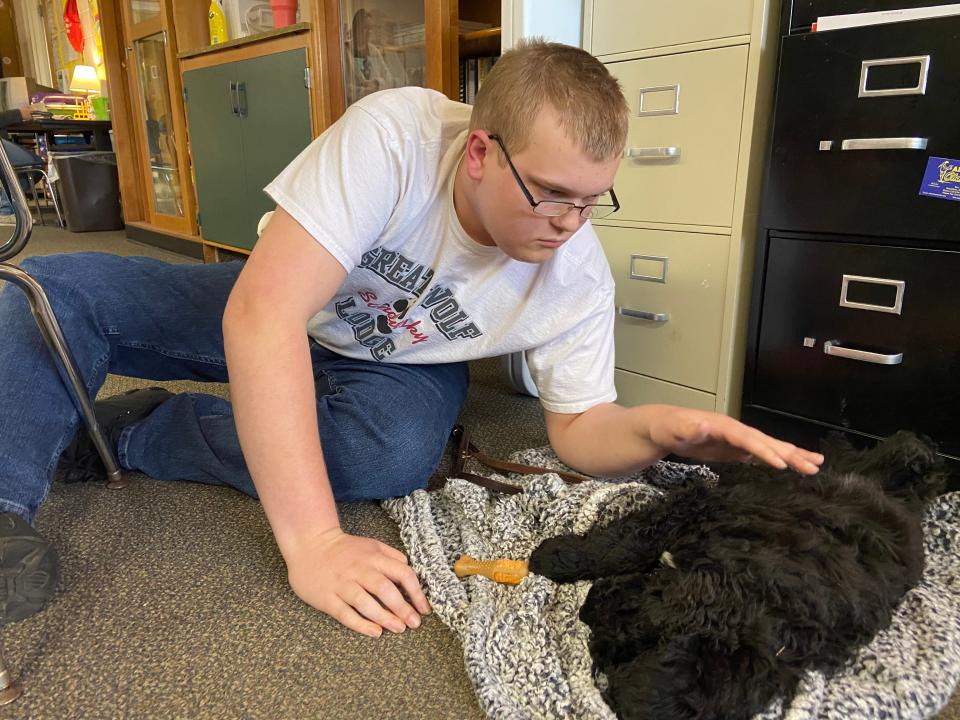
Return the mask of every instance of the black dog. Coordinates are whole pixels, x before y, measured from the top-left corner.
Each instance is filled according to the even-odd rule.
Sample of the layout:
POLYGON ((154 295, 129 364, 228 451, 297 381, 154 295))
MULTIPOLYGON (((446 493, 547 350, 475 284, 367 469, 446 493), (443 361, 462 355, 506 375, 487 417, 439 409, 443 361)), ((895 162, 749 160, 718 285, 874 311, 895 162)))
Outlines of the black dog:
POLYGON ((596 666, 608 679, 604 697, 621 718, 666 720, 750 718, 780 696, 788 704, 806 670, 835 671, 889 622, 901 597, 919 581, 924 565, 920 517, 924 504, 941 490, 945 476, 931 443, 901 431, 870 451, 858 452, 836 440, 819 475, 807 477, 754 465, 722 466, 718 486, 688 488, 583 536, 554 537, 541 544, 531 556, 530 570, 561 582, 595 579, 579 617, 591 628, 590 650, 596 666))

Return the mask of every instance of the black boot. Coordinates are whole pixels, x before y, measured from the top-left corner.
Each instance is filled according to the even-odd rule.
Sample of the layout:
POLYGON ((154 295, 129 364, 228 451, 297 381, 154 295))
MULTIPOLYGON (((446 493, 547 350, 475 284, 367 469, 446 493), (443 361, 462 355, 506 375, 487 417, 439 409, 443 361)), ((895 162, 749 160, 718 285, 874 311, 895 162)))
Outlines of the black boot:
MULTIPOLYGON (((169 391, 158 387, 133 390, 95 403, 95 415, 110 447, 115 451, 121 434, 125 428, 142 420, 161 404, 173 396, 169 391)), ((106 469, 84 423, 82 422, 75 438, 62 454, 54 477, 67 483, 83 481, 106 480, 106 469)))
POLYGON ((18 515, 12 512, 0 512, 0 570, 3 574, 3 580, 0 584, 0 624, 12 623, 37 613, 55 593, 59 578, 59 561, 52 546, 18 515))

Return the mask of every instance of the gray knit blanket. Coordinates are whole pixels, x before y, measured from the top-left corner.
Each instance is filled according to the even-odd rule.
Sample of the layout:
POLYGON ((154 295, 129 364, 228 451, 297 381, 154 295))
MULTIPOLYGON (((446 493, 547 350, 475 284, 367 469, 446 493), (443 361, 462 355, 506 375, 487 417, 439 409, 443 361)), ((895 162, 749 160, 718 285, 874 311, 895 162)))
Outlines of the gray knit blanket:
MULTIPOLYGON (((464 553, 479 559, 526 559, 543 539, 566 533, 582 534, 596 524, 606 524, 645 504, 659 501, 667 488, 717 480, 707 468, 661 462, 632 477, 567 485, 555 474, 510 477, 508 481, 524 487, 517 495, 497 495, 465 480, 452 479, 438 492, 421 491, 382 503, 397 524, 411 562, 423 582, 436 616, 459 635, 463 644, 466 668, 483 710, 493 719, 612 720, 616 718, 597 690, 605 678, 594 675, 588 647, 589 629, 577 616, 591 584, 585 581, 561 586, 533 573, 516 586, 498 584, 484 577, 457 578, 451 566, 464 553)), ((929 507, 924 520, 926 565, 921 583, 905 596, 890 627, 859 651, 845 669, 828 680, 818 673, 809 673, 789 707, 777 703, 758 717, 767 720, 793 720, 871 718, 929 718, 947 704, 960 675, 960 492, 943 495, 929 507)), ((564 468, 549 448, 514 453, 512 461, 540 467, 564 468)))

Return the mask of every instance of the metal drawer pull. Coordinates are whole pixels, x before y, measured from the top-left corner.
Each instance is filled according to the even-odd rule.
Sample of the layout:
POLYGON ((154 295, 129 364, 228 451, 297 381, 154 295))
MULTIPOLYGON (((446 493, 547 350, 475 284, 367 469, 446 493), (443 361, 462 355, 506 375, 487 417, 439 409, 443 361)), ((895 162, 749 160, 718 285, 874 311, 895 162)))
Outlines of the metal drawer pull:
POLYGON ((681 148, 677 146, 668 146, 664 147, 647 147, 629 148, 624 151, 624 158, 638 159, 642 158, 651 159, 677 158, 681 156, 681 148))
POLYGON ((839 305, 841 307, 896 314, 901 315, 905 288, 905 281, 845 274, 842 277, 842 285, 839 305), (893 305, 889 306, 856 302, 847 299, 850 283, 861 283, 890 286, 896 289, 896 293, 893 305))
POLYGON ((639 93, 638 110, 637 115, 642 117, 677 114, 679 113, 679 106, 680 84, 671 85, 648 87, 641 88, 639 93), (671 90, 674 94, 674 100, 673 107, 669 109, 653 110, 645 110, 643 106, 645 93, 666 92, 671 90))
POLYGON ((884 354, 844 347, 837 340, 831 340, 824 343, 824 353, 828 355, 846 358, 848 359, 883 365, 896 365, 902 363, 903 353, 889 354, 884 354))
POLYGON ((895 149, 924 150, 927 148, 928 138, 910 137, 893 137, 891 138, 869 138, 847 139, 843 140, 841 144, 841 150, 888 150, 895 149))
POLYGON ((620 316, 651 321, 657 323, 664 323, 668 321, 669 317, 669 313, 656 313, 625 308, 621 306, 617 306, 617 312, 620 316))
POLYGON ((930 55, 915 56, 862 61, 858 97, 880 97, 906 95, 925 95, 930 62, 930 55), (866 89, 869 71, 872 67, 914 64, 918 63, 920 67, 920 73, 917 85, 913 87, 871 90, 866 89))

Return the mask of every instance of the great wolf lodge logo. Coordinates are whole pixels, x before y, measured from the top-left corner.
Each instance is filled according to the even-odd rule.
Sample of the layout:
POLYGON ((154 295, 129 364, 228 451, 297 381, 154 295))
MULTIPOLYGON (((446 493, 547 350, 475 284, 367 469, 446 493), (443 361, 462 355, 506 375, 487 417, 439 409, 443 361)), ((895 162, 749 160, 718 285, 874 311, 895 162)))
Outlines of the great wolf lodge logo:
POLYGON ((356 296, 345 297, 335 302, 335 310, 338 316, 350 325, 357 342, 369 349, 374 359, 381 361, 389 357, 397 348, 393 338, 395 331, 408 332, 413 338, 412 345, 426 342, 430 339, 420 320, 412 321, 404 317, 417 298, 423 297, 419 304, 430 311, 430 318, 443 336, 449 340, 480 337, 482 332, 463 310, 450 289, 442 285, 434 285, 423 295, 434 275, 433 269, 409 259, 396 252, 376 247, 363 255, 359 266, 370 270, 390 284, 410 294, 413 298, 401 298, 390 302, 382 300, 373 290, 360 290, 356 296))
POLYGON ((406 258, 399 253, 378 247, 366 252, 362 257, 359 267, 369 269, 391 284, 419 297, 432 279, 434 271, 426 266, 406 258))
POLYGON ((943 161, 938 167, 940 182, 960 182, 960 165, 953 164, 947 161, 943 161))

